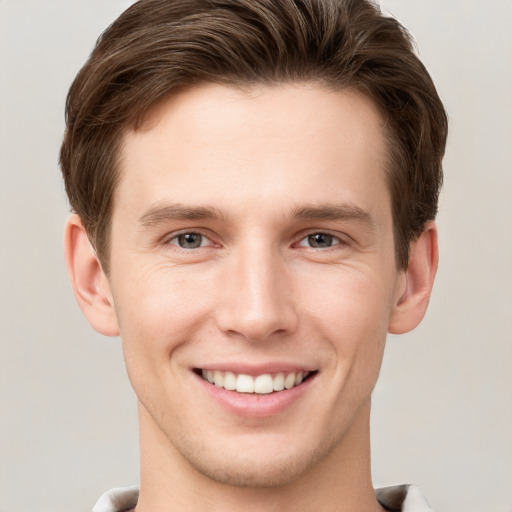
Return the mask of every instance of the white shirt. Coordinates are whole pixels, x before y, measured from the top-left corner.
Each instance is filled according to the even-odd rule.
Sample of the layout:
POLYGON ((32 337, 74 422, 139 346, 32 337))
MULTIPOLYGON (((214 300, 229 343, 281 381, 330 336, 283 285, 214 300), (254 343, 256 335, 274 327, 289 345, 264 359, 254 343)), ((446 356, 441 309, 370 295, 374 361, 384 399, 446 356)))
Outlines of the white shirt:
MULTIPOLYGON (((419 488, 413 485, 401 485, 397 486, 381 488, 375 490, 376 496, 381 505, 393 512, 432 512, 428 504, 419 488)), ((124 487, 110 490, 103 494, 93 508, 91 512, 119 512, 128 511, 134 508, 137 502, 139 491, 138 487, 124 487)))

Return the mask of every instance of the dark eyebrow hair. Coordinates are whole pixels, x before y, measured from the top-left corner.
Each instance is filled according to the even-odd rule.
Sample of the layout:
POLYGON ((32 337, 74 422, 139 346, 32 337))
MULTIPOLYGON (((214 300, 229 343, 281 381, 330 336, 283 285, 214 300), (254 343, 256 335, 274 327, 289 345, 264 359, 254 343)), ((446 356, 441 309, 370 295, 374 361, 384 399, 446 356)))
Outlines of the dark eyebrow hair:
POLYGON ((300 220, 357 220, 365 223, 372 227, 374 223, 372 217, 368 212, 357 206, 349 203, 346 204, 320 205, 321 206, 307 205, 296 208, 292 214, 292 218, 300 220))
MULTIPOLYGON (((150 208, 139 218, 138 223, 146 227, 150 227, 169 220, 226 220, 227 216, 217 208, 209 206, 189 206, 179 203, 164 203, 155 205, 150 208)), ((370 214, 361 208, 348 202, 347 204, 305 205, 295 208, 291 213, 291 218, 298 220, 353 220, 362 221, 370 227, 373 227, 373 220, 370 214)))
POLYGON ((199 220, 208 219, 212 220, 219 219, 224 219, 225 215, 219 210, 213 207, 200 207, 188 206, 178 203, 155 205, 148 210, 138 219, 138 223, 147 227, 161 223, 170 220, 199 220))

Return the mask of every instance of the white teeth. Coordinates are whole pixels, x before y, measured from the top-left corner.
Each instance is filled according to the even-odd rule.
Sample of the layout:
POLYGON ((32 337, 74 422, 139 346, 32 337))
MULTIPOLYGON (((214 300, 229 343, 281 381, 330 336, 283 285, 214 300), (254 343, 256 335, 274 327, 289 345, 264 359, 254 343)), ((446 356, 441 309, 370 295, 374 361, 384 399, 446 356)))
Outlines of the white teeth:
POLYGON ((287 389, 291 389, 295 384, 295 380, 296 376, 295 373, 291 373, 287 375, 284 381, 284 387, 287 389))
POLYGON ((223 372, 215 370, 214 373, 214 382, 215 386, 219 387, 223 387, 224 385, 224 376, 223 372))
POLYGON ((254 393, 254 380, 251 376, 243 374, 239 374, 237 378, 236 385, 236 392, 254 393))
POLYGON ((274 377, 273 382, 273 387, 274 391, 280 391, 284 389, 284 386, 285 378, 283 373, 279 373, 274 377))
POLYGON ((232 391, 236 389, 236 379, 237 381, 236 375, 232 372, 226 371, 224 377, 224 389, 232 391))
POLYGON ((273 380, 271 374, 266 374, 258 376, 254 380, 254 393, 267 394, 273 392, 273 380))
POLYGON ((290 389, 300 384, 310 373, 301 371, 286 373, 281 372, 274 375, 268 374, 263 374, 255 377, 245 374, 236 374, 230 371, 210 370, 202 370, 201 374, 204 379, 218 387, 222 387, 227 390, 242 393, 248 393, 267 394, 280 391, 284 389, 290 389))

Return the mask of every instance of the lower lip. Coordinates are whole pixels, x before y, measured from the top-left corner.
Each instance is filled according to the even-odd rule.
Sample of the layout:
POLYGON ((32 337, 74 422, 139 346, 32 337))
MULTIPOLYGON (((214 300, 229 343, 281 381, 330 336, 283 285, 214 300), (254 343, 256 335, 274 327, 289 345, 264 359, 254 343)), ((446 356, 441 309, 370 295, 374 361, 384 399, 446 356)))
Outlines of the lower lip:
POLYGON ((310 376, 299 385, 288 390, 284 390, 267 394, 245 393, 239 393, 235 391, 229 391, 223 388, 211 384, 200 376, 194 373, 197 381, 208 394, 218 403, 231 412, 243 416, 257 418, 263 418, 278 414, 289 407, 303 396, 303 395, 311 386, 316 377, 316 374, 310 376))

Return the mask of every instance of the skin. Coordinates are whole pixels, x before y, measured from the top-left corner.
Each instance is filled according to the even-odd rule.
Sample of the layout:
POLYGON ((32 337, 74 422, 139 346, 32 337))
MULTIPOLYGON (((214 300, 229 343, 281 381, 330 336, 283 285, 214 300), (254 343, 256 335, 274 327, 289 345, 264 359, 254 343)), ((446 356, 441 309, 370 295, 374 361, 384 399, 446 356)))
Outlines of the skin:
POLYGON ((370 473, 369 432, 370 396, 378 376, 387 332, 400 333, 416 327, 425 313, 437 264, 436 226, 431 222, 412 247, 409 268, 398 271, 395 260, 390 197, 385 183, 386 149, 381 115, 370 99, 356 92, 327 90, 311 84, 287 84, 243 90, 209 84, 183 91, 149 113, 142 130, 127 132, 121 158, 121 179, 116 192, 112 225, 111 274, 106 278, 77 216, 71 217, 66 230, 67 264, 77 299, 93 328, 107 335, 121 334, 128 374, 138 397, 141 438, 141 490, 137 512, 186 510, 381 511, 373 492, 370 473), (235 413, 214 401, 192 369, 242 364, 265 366, 284 363, 316 371, 299 399, 275 414, 258 417, 235 413), (180 248, 184 233, 195 233, 200 247, 180 248), (319 232, 327 243, 316 244, 319 232))

